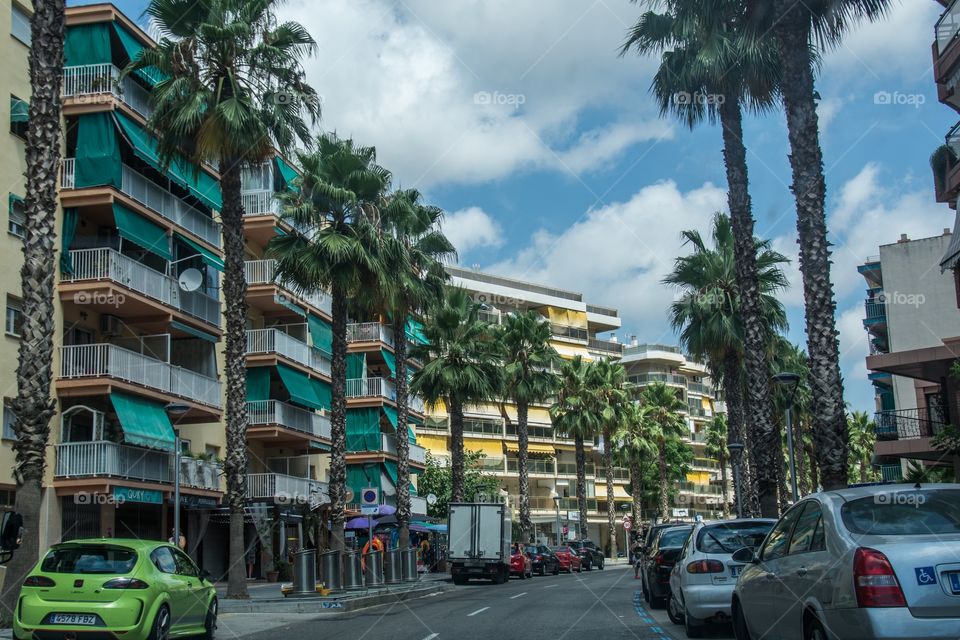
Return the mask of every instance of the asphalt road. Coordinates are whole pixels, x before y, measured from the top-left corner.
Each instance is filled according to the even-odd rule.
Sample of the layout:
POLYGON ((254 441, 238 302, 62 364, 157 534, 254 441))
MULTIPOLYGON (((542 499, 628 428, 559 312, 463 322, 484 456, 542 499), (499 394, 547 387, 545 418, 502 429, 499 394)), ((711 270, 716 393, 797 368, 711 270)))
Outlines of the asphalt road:
MULTIPOLYGON (((275 640, 282 638, 334 637, 349 640, 505 640, 621 639, 644 640, 681 640, 686 638, 682 628, 670 623, 662 611, 648 612, 641 603, 638 584, 629 566, 621 566, 579 574, 539 577, 522 581, 515 578, 505 585, 474 582, 445 593, 410 601, 377 607, 340 616, 294 620, 288 619, 271 630, 243 635, 245 640, 275 640)), ((222 625, 217 637, 228 640, 231 634, 222 625)), ((730 637, 713 632, 712 637, 730 637)))

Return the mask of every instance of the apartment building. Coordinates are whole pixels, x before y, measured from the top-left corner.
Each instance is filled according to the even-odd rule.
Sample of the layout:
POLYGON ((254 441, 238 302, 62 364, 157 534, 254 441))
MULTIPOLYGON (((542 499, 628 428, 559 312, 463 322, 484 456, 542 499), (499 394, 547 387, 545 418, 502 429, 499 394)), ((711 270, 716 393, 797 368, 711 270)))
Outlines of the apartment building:
MULTIPOLYGON (((636 339, 632 339, 624 349, 622 361, 627 372, 629 381, 640 391, 646 386, 655 383, 663 383, 672 389, 687 406, 684 418, 688 427, 688 433, 683 440, 693 449, 694 459, 684 481, 678 483, 670 504, 671 511, 661 517, 684 519, 700 516, 707 519, 721 517, 723 509, 723 475, 719 462, 705 451, 707 426, 716 415, 725 411, 705 365, 688 358, 678 346, 658 344, 640 344, 636 339)), ((731 471, 726 469, 727 499, 732 501, 731 471)))
MULTIPOLYGON (((483 307, 482 316, 489 321, 499 325, 506 313, 536 310, 549 322, 553 333, 552 346, 565 358, 581 356, 588 361, 603 357, 620 358, 624 346, 613 338, 604 340, 599 334, 618 329, 621 323, 617 310, 585 303, 582 294, 472 270, 448 267, 452 285, 465 288, 483 307)), ((538 538, 551 539, 556 536, 557 521, 570 532, 575 532, 577 519, 575 450, 573 440, 555 432, 549 413, 549 404, 530 406, 528 414, 530 499, 533 520, 538 538)), ((484 452, 483 467, 501 481, 501 497, 517 510, 519 502, 518 448, 516 406, 506 398, 500 401, 467 407, 465 413, 465 450, 484 452)), ((602 461, 593 442, 587 444, 588 531, 592 539, 607 541, 606 488, 602 461)), ((449 420, 442 406, 430 412, 423 425, 418 427, 418 442, 444 461, 449 458, 449 420)), ((631 500, 624 489, 628 479, 627 469, 614 469, 617 483, 613 500, 626 506, 631 500)))

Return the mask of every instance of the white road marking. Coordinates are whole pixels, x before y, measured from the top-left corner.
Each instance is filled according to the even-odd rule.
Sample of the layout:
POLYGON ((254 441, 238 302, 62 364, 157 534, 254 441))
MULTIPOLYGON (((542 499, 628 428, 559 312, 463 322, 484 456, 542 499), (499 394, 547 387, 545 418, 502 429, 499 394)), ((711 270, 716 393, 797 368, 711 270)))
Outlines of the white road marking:
POLYGON ((432 640, 437 637, 438 637, 438 634, 437 633, 433 633, 423 639, 426 640, 432 640))
POLYGON ((559 585, 555 584, 552 584, 545 587, 544 588, 546 589, 553 588, 559 585))
POLYGON ((471 613, 467 614, 467 617, 471 617, 490 609, 489 605, 488 607, 484 607, 475 611, 471 613))
POLYGON ((526 593, 528 592, 523 592, 516 595, 510 597, 510 599, 515 599, 528 594, 526 593))

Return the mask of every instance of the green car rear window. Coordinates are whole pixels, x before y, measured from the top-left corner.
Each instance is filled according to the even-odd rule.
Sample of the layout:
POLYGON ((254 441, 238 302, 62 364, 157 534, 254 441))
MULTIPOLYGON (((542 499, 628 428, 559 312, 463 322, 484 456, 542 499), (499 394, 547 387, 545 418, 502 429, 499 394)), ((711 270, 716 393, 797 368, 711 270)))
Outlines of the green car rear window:
POLYGON ((136 564, 137 554, 133 550, 119 547, 99 546, 71 546, 51 549, 41 563, 41 571, 45 573, 94 574, 114 574, 121 575, 129 573, 136 564))

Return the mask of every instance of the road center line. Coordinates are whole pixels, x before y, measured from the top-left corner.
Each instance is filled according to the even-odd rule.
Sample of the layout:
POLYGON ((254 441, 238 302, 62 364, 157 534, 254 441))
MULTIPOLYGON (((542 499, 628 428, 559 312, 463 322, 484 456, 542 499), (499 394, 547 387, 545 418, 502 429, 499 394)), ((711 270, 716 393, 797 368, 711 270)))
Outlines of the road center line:
POLYGON ((437 637, 438 637, 438 634, 437 633, 433 633, 423 639, 426 640, 432 640, 437 637))
POLYGON ((552 584, 545 587, 544 588, 546 589, 553 588, 559 585, 555 584, 552 584))
POLYGON ((489 605, 488 607, 484 607, 475 611, 471 613, 467 614, 467 617, 471 617, 490 609, 489 605))
POLYGON ((510 599, 515 599, 528 594, 526 593, 528 592, 523 592, 516 595, 510 597, 510 599))

